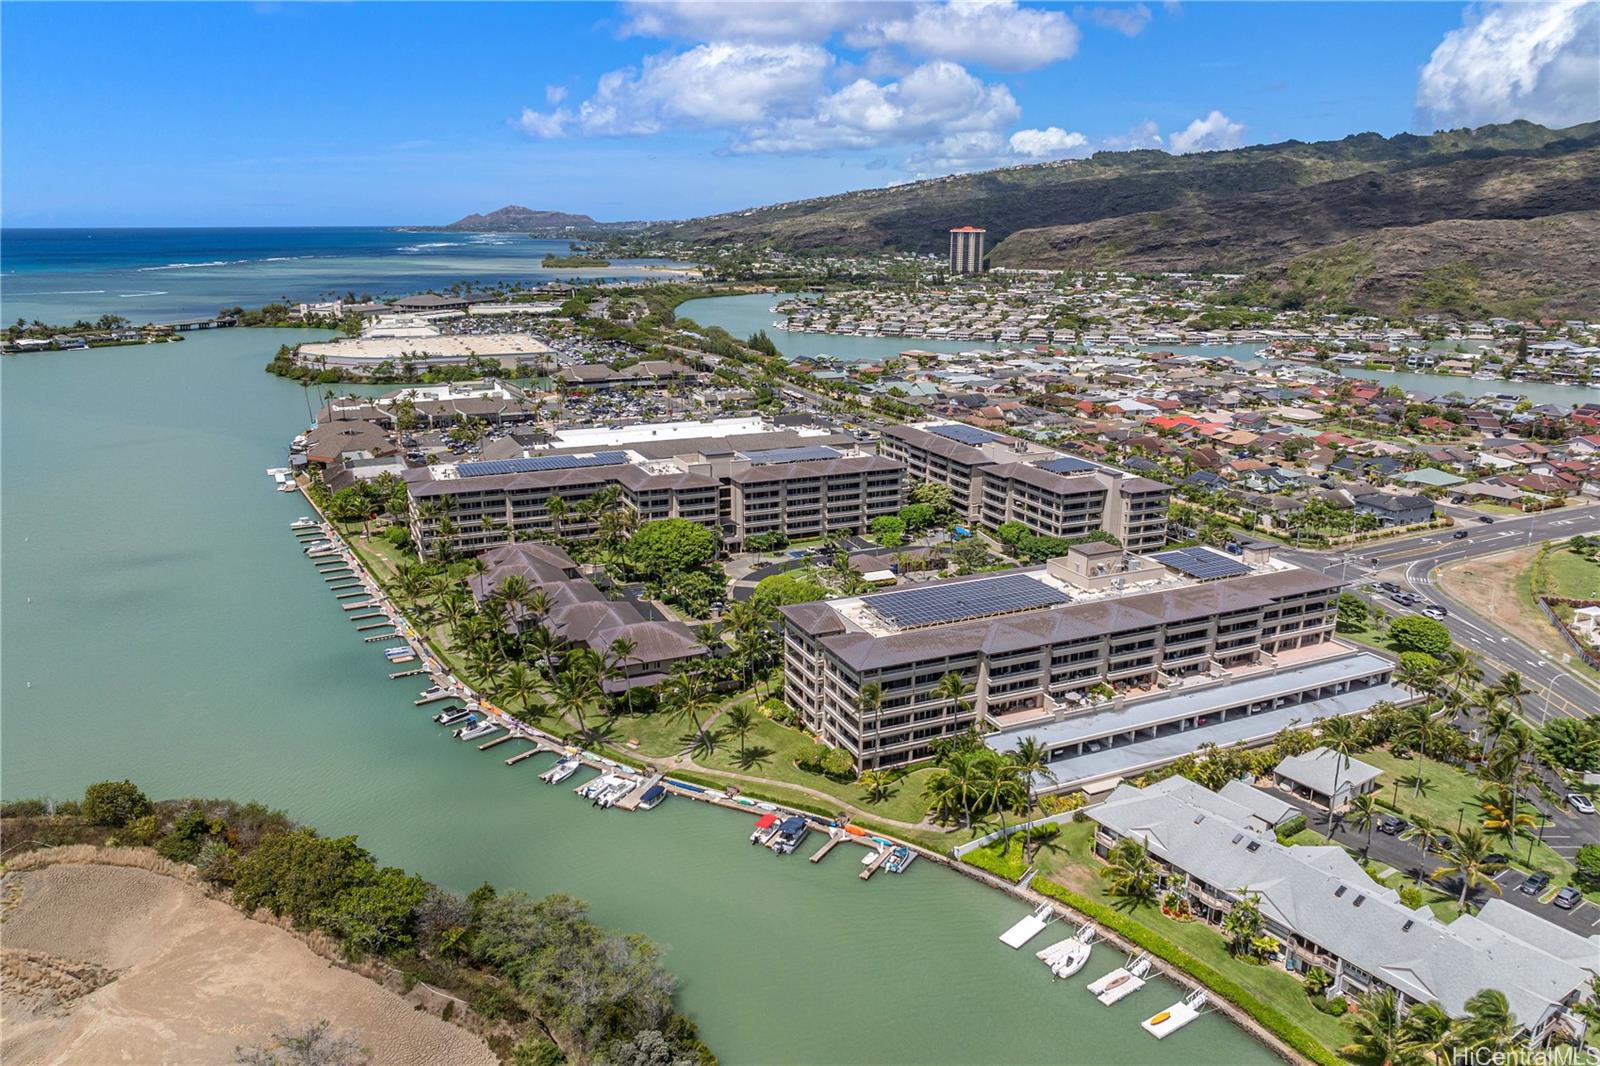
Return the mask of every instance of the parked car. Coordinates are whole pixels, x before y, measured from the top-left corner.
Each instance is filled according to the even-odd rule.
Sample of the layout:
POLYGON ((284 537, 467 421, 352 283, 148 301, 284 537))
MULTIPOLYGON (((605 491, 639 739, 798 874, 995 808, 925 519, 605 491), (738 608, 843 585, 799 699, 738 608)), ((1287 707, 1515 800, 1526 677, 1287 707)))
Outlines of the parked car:
POLYGON ((1457 531, 1452 534, 1453 539, 1459 540, 1468 538, 1469 534, 1468 530, 1463 529, 1457 531))
POLYGON ((1437 606, 1430 605, 1421 612, 1425 616, 1437 620, 1443 620, 1446 616, 1445 610, 1437 606))
POLYGON ((1375 587, 1385 592, 1392 593, 1397 593, 1401 590, 1398 585, 1389 581, 1378 582, 1375 587))
POLYGON ((1486 515, 1482 515, 1477 518, 1477 522, 1484 524, 1494 524, 1494 517, 1486 515))
POLYGON ((1484 861, 1489 864, 1498 865, 1509 865, 1512 861, 1512 857, 1504 853, 1495 852, 1486 856, 1484 861))
POLYGON ((1566 797, 1568 804, 1576 811, 1583 814, 1591 815, 1596 813, 1596 808, 1587 796, 1579 793, 1569 793, 1566 797))
POLYGON ((1386 816, 1378 821, 1376 828, 1378 832, 1388 835, 1396 836, 1410 826, 1404 819, 1394 816, 1386 816))
POLYGON ((1551 875, 1542 871, 1531 874, 1519 887, 1519 891, 1525 894, 1538 896, 1551 882, 1551 875))
POLYGON ((1569 886, 1561 889, 1551 901, 1558 907, 1570 910, 1575 908, 1583 898, 1578 889, 1569 886))

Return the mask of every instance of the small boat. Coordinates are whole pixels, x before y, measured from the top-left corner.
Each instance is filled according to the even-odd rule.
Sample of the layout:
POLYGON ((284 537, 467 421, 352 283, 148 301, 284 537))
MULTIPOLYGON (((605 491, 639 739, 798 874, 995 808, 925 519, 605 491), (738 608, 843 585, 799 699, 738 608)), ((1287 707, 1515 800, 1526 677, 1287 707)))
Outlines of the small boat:
POLYGON ((1178 1003, 1142 1022, 1142 1028, 1158 1038, 1162 1039, 1193 1021, 1200 1013, 1208 1001, 1204 990, 1195 990, 1178 1003))
POLYGON ((635 788, 635 782, 629 778, 614 778, 613 784, 608 788, 601 791, 594 797, 593 805, 603 808, 609 808, 635 788))
POLYGON ((1088 989, 1103 1004, 1109 1006, 1134 993, 1144 986, 1146 977, 1151 969, 1151 961, 1146 954, 1140 953, 1127 964, 1089 984, 1088 989))
POLYGON ((775 814, 768 813, 764 815, 756 822, 755 827, 749 838, 752 845, 757 844, 766 845, 776 833, 780 818, 775 814))
POLYGON ((1053 916, 1053 907, 1049 902, 1040 904, 1033 913, 1019 921, 1000 935, 999 939, 1008 946, 1016 950, 1044 929, 1053 916))
POLYGON ((442 725, 452 725, 462 721, 471 724, 475 724, 477 720, 471 710, 463 707, 452 707, 431 717, 433 721, 442 725))
POLYGON ((637 809, 647 811, 653 809, 661 803, 668 794, 664 786, 657 784, 647 789, 640 799, 637 809))
POLYGON ((466 741, 477 739, 497 731, 502 728, 498 723, 485 720, 457 730, 453 735, 459 740, 466 741))
POLYGON ((410 656, 415 654, 413 649, 408 645, 385 648, 384 653, 387 657, 392 659, 410 656))
POLYGON ((293 480, 287 480, 280 483, 277 487, 277 491, 282 492, 294 492, 298 491, 298 486, 293 480))
POLYGON ((539 775, 539 779, 548 784, 557 784, 571 776, 582 765, 580 759, 568 757, 559 761, 553 766, 539 775))
POLYGON ((1079 972, 1087 962, 1097 935, 1096 928, 1087 923, 1075 932, 1073 936, 1037 953, 1036 957, 1045 963, 1055 977, 1064 978, 1072 976, 1079 972))
POLYGON ((316 528, 318 527, 318 523, 308 516, 302 516, 290 524, 291 530, 298 530, 316 528))
POLYGON ((309 555, 314 552, 329 550, 333 547, 332 542, 328 540, 322 540, 320 541, 313 541, 307 544, 302 547, 303 554, 309 555))
POLYGON ((883 867, 887 872, 895 874, 903 873, 916 858, 916 852, 905 846, 897 846, 891 852, 883 867))
POLYGON ((774 836, 768 846, 774 853, 781 855, 793 853, 811 830, 806 818, 793 816, 780 823, 774 836))
POLYGON ((878 860, 881 852, 877 850, 869 850, 863 857, 861 861, 861 866, 870 866, 878 860))
POLYGON ((448 697, 451 693, 446 689, 438 686, 434 686, 419 694, 418 701, 430 701, 448 697))
POLYGON ((616 779, 612 774, 602 774, 579 786, 574 790, 576 794, 583 798, 593 799, 613 784, 616 779))

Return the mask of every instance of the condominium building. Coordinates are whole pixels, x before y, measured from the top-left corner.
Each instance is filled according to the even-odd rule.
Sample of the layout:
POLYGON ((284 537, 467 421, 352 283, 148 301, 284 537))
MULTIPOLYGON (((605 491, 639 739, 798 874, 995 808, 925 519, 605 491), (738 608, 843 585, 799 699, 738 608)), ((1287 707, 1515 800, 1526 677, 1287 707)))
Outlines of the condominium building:
POLYGON ((957 274, 972 273, 982 273, 985 269, 984 263, 986 231, 980 227, 964 226, 950 229, 949 262, 950 271, 957 274))
POLYGON ((1202 547, 1138 556, 1092 541, 1040 566, 782 608, 785 655, 784 698, 827 743, 849 750, 861 768, 899 765, 929 756, 934 741, 976 727, 1001 751, 1032 735, 1046 745, 1059 788, 1169 762, 1209 741, 1225 745, 1270 737, 1291 720, 1356 712, 1379 699, 1406 699, 1390 682, 1392 662, 1333 639, 1339 581, 1274 558, 1270 548, 1251 549, 1240 559, 1202 547), (958 700, 940 685, 951 674, 960 678, 964 693, 958 700))
POLYGON ((1069 538, 1100 530, 1114 534, 1126 548, 1137 553, 1158 548, 1166 541, 1168 485, 1029 442, 960 423, 931 422, 885 428, 879 444, 880 453, 904 463, 909 478, 949 486, 954 507, 969 521, 992 529, 1008 521, 1018 521, 1037 534, 1069 538))
POLYGON ((1401 902, 1395 890, 1376 881, 1340 846, 1281 845, 1256 813, 1282 804, 1277 798, 1235 781, 1218 795, 1181 776, 1140 789, 1123 783, 1087 812, 1095 824, 1094 851, 1103 858, 1124 838, 1141 842, 1156 862, 1163 892, 1179 894, 1199 919, 1220 924, 1246 894, 1256 899, 1265 934, 1277 944, 1271 963, 1301 975, 1320 968, 1330 979, 1324 996, 1391 992, 1402 1015, 1418 1004, 1436 1003, 1452 1018, 1466 1017, 1468 999, 1489 988, 1502 992, 1523 1038, 1537 1048, 1556 1039, 1581 1044, 1588 1025, 1573 1007, 1591 995, 1590 984, 1600 973, 1600 937, 1575 933, 1492 896, 1478 912, 1442 921, 1425 906, 1414 910, 1401 902))
POLYGON ((728 419, 710 423, 673 423, 571 430, 556 434, 553 446, 498 448, 497 458, 407 470, 413 539, 428 550, 446 536, 456 551, 477 552, 523 537, 585 539, 599 532, 600 513, 590 500, 609 490, 643 522, 679 517, 714 529, 735 550, 752 536, 777 532, 794 539, 868 528, 874 518, 897 512, 903 500, 903 466, 889 459, 861 452, 851 438, 822 429, 779 429, 759 419, 728 419))

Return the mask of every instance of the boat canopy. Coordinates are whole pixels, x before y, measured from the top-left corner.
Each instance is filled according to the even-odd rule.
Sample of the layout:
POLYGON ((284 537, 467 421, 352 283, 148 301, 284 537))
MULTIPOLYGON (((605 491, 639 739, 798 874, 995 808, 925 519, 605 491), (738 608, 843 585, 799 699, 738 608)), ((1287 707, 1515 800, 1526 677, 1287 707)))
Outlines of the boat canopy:
POLYGON ((804 817, 795 816, 784 820, 780 826, 780 833, 787 835, 792 835, 798 833, 807 826, 804 817))
POLYGON ((648 803, 665 794, 665 788, 658 784, 650 787, 641 797, 641 802, 648 803))
POLYGON ((759 819, 756 824, 756 829, 764 829, 776 824, 779 820, 777 815, 773 814, 766 814, 759 819))

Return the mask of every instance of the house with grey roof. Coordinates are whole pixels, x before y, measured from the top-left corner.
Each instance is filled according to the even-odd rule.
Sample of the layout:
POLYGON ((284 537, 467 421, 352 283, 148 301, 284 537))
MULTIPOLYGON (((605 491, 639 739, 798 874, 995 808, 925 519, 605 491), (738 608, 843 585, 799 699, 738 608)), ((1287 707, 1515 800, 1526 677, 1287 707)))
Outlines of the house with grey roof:
POLYGON ((1476 915, 1462 915, 1447 924, 1426 908, 1412 910, 1400 902, 1396 892, 1373 880, 1343 847, 1284 845, 1254 823, 1249 808, 1179 776, 1143 789, 1122 785, 1086 814, 1097 824, 1093 850, 1103 858, 1123 839, 1139 840, 1162 868, 1163 889, 1185 894, 1195 915, 1217 924, 1246 896, 1256 899, 1266 931, 1279 945, 1273 961, 1298 975, 1319 967, 1331 976, 1329 995, 1391 991, 1403 1011, 1419 1003, 1436 1002, 1449 1015, 1460 1018, 1470 997, 1488 988, 1504 993, 1527 1041, 1541 1047, 1559 1032, 1581 1041, 1587 1023, 1570 1009, 1589 994, 1589 982, 1600 973, 1600 936, 1582 937, 1494 899, 1476 915))
POLYGON ((1281 790, 1290 791, 1323 807, 1335 810, 1343 809, 1355 797, 1375 791, 1382 770, 1352 757, 1342 756, 1325 747, 1318 747, 1302 754, 1286 757, 1273 770, 1274 781, 1281 790))

